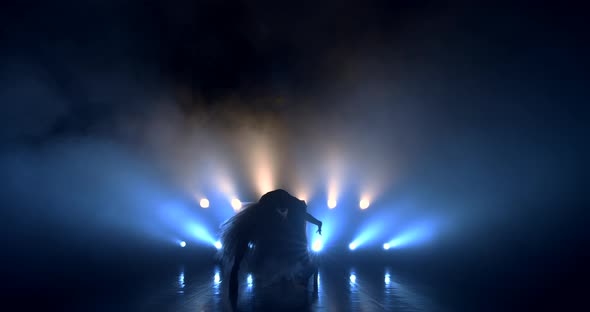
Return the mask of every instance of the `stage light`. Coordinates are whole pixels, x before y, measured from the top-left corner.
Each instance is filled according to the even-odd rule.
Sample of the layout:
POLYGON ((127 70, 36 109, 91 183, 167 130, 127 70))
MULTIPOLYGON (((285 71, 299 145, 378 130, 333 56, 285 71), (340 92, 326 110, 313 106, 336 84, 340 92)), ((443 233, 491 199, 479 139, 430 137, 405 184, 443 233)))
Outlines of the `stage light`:
POLYGON ((318 252, 322 249, 323 245, 322 247, 322 242, 321 240, 317 240, 315 241, 314 241, 312 245, 312 249, 313 251, 318 252))
POLYGON ((184 241, 180 241, 179 244, 180 247, 184 248, 186 246, 186 242, 184 241))
POLYGON ((236 198, 235 198, 231 200, 231 204, 233 208, 236 212, 240 210, 242 208, 242 204, 240 200, 236 198))
POLYGON ((352 283, 356 283, 356 277, 355 273, 351 273, 350 276, 350 282, 352 283))
POLYGON ((200 200, 200 207, 203 208, 208 208, 210 203, 209 204, 209 200, 205 198, 204 198, 200 200))
POLYGON ((332 209, 336 207, 337 203, 338 202, 334 199, 329 199, 327 203, 328 207, 328 208, 332 209))
POLYGON ((247 283, 248 287, 254 286, 253 285, 253 278, 251 274, 248 274, 247 277, 247 283))
POLYGON ((254 247, 254 244, 251 242, 248 243, 248 248, 251 249, 255 248, 254 247))
POLYGON ((216 270, 214 277, 214 282, 215 284, 219 284, 221 281, 220 273, 217 271, 216 270))
POLYGON ((391 245, 389 243, 385 243, 384 245, 383 243, 383 249, 387 250, 391 248, 391 245))
POLYGON ((363 210, 368 208, 370 204, 369 200, 367 199, 362 199, 359 204, 360 209, 364 209, 363 210))
POLYGON ((216 241, 214 244, 214 245, 218 250, 222 248, 222 243, 220 241, 216 241))
POLYGON ((351 250, 355 250, 358 246, 358 244, 354 242, 353 242, 349 244, 349 249, 351 250))
POLYGON ((384 277, 384 281, 386 286, 389 286, 391 282, 390 274, 388 273, 386 273, 384 277))

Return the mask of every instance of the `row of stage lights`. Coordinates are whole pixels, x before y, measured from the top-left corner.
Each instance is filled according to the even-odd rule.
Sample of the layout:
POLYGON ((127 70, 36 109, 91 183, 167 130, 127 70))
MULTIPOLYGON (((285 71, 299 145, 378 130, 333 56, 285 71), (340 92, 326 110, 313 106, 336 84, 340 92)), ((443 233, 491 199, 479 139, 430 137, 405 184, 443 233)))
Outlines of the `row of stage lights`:
MULTIPOLYGON (((323 247, 323 243, 322 245, 321 241, 317 240, 312 245, 312 250, 315 252, 320 252, 323 247)), ((383 249, 386 250, 390 250, 388 249, 393 248, 397 245, 395 241, 391 241, 383 244, 383 249)), ((349 248, 352 252, 353 251, 359 246, 357 243, 353 242, 349 244, 349 248)), ((220 241, 216 241, 213 245, 218 251, 222 248, 222 244, 220 241)), ((187 243, 184 241, 179 241, 179 246, 182 248, 186 247, 187 243)), ((249 248, 253 248, 253 247, 252 243, 248 245, 249 248)))
MULTIPOLYGON (((232 208, 236 211, 239 211, 242 207, 242 203, 239 199, 235 198, 231 199, 231 204, 232 208)), ((363 210, 369 208, 370 204, 369 200, 365 198, 366 199, 361 199, 359 203, 359 208, 363 210)), ((201 198, 199 202, 200 207, 205 209, 210 207, 210 203, 208 199, 206 198, 201 198)), ((330 199, 327 201, 327 205, 329 209, 334 209, 337 205, 337 201, 334 199, 330 199)))
MULTIPOLYGON (((400 233, 392 239, 383 243, 382 248, 387 251, 387 250, 400 248, 411 245, 430 239, 433 232, 433 227, 427 223, 411 227, 400 233)), ((377 229, 373 228, 361 232, 353 241, 349 243, 348 248, 350 251, 354 251, 372 240, 371 238, 379 228, 377 225, 377 229)), ((219 250, 222 248, 222 243, 209 234, 207 230, 201 227, 189 231, 202 241, 213 246, 219 250)), ((310 247, 313 252, 320 252, 324 247, 324 237, 314 236, 310 247)), ((235 212, 239 212, 243 205, 239 199, 234 197, 229 200, 235 212)), ((362 198, 359 202, 359 208, 363 210, 367 209, 371 204, 368 198, 362 198)), ((205 208, 210 208, 210 202, 206 197, 198 199, 200 207, 205 208)), ((334 198, 327 199, 327 207, 332 210, 338 205, 334 198)), ((183 248, 187 246, 186 241, 176 240, 177 244, 183 248)), ((248 247, 253 248, 253 246, 248 247)))

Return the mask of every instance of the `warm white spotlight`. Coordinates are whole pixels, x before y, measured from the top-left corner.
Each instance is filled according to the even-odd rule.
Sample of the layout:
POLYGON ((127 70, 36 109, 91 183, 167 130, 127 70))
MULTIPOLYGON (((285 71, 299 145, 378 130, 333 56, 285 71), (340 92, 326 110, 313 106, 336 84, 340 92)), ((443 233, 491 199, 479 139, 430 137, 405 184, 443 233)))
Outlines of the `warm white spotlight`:
POLYGON ((220 241, 216 241, 214 244, 214 245, 218 250, 222 248, 222 245, 220 241))
POLYGON ((364 209, 363 210, 368 208, 370 204, 369 200, 367 199, 362 199, 359 204, 360 209, 364 209))
POLYGON ((179 246, 183 248, 186 246, 186 242, 185 241, 181 241, 180 243, 179 241, 179 246))
POLYGON ((392 246, 388 243, 384 243, 386 244, 383 244, 383 248, 386 250, 390 249, 391 247, 392 246))
POLYGON ((350 243, 349 245, 349 249, 351 250, 355 250, 357 248, 357 244, 353 242, 354 243, 350 243))
POLYGON ((319 252, 322 248, 323 247, 322 244, 321 240, 316 240, 312 245, 312 250, 316 252, 319 252))
POLYGON ((235 198, 231 200, 231 204, 233 208, 235 211, 239 211, 242 207, 242 204, 240 200, 236 198, 235 198))
POLYGON ((210 203, 209 204, 209 200, 205 198, 204 198, 200 200, 200 207, 203 208, 208 208, 210 203))
POLYGON ((336 207, 337 203, 338 202, 334 199, 329 199, 327 203, 328 207, 328 208, 332 209, 336 207))

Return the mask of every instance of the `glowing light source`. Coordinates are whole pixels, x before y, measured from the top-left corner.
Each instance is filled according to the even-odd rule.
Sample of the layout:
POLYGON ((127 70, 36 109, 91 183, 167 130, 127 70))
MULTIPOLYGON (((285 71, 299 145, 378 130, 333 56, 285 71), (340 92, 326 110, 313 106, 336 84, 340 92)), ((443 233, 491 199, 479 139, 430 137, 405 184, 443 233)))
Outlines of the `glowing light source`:
POLYGON ((220 274, 219 272, 215 272, 214 278, 214 282, 215 284, 219 284, 221 280, 220 274))
POLYGON ((234 198, 231 200, 231 204, 233 208, 235 211, 239 211, 242 207, 242 204, 240 200, 236 198, 234 198))
POLYGON ((358 244, 354 242, 353 242, 349 244, 349 249, 351 250, 355 250, 358 246, 358 244))
POLYGON ((355 273, 351 273, 350 276, 350 282, 352 283, 356 283, 356 277, 355 273))
POLYGON ((179 244, 180 247, 183 248, 186 246, 186 242, 184 241, 180 241, 179 244))
POLYGON ((222 243, 220 241, 216 241, 214 244, 214 245, 218 250, 222 248, 222 243))
POLYGON ((312 250, 316 252, 318 252, 322 249, 323 245, 321 240, 317 240, 313 242, 312 246, 312 250))
POLYGON ((328 208, 332 209, 336 207, 337 203, 338 202, 334 199, 332 198, 327 201, 328 208))
POLYGON ((253 278, 251 274, 248 274, 247 277, 247 283, 248 287, 254 286, 253 285, 253 278))
POLYGON ((200 207, 203 208, 208 208, 210 203, 209 204, 209 200, 205 198, 202 198, 200 201, 200 207))
POLYGON ((387 285, 388 286, 391 282, 390 274, 389 273, 385 273, 384 279, 385 285, 387 285))
POLYGON ((387 250, 391 248, 391 245, 389 243, 385 243, 384 245, 383 243, 383 249, 387 250))
POLYGON ((369 200, 367 199, 362 199, 359 204, 360 209, 364 209, 363 210, 368 208, 370 204, 369 200))

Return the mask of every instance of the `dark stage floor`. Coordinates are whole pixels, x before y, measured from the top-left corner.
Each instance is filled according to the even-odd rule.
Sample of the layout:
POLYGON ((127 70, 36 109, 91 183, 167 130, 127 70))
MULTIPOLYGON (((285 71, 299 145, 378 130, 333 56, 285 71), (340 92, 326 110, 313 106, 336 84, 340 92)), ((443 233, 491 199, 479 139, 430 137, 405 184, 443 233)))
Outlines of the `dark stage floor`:
MULTIPOLYGON (((241 277, 240 293, 238 307, 239 311, 394 311, 446 311, 432 296, 432 290, 414 281, 400 277, 391 268, 382 266, 356 267, 349 266, 333 267, 320 267, 316 292, 311 281, 307 289, 300 288, 288 291, 275 287, 264 288, 257 284, 257 280, 246 275, 241 277)), ((175 273, 171 270, 165 274, 159 274, 158 279, 142 280, 141 284, 135 289, 130 285, 129 289, 121 291, 129 293, 124 296, 114 294, 108 297, 99 297, 83 301, 76 304, 75 310, 94 311, 116 310, 139 311, 229 311, 230 307, 226 295, 227 284, 219 266, 185 266, 179 266, 175 273)))

